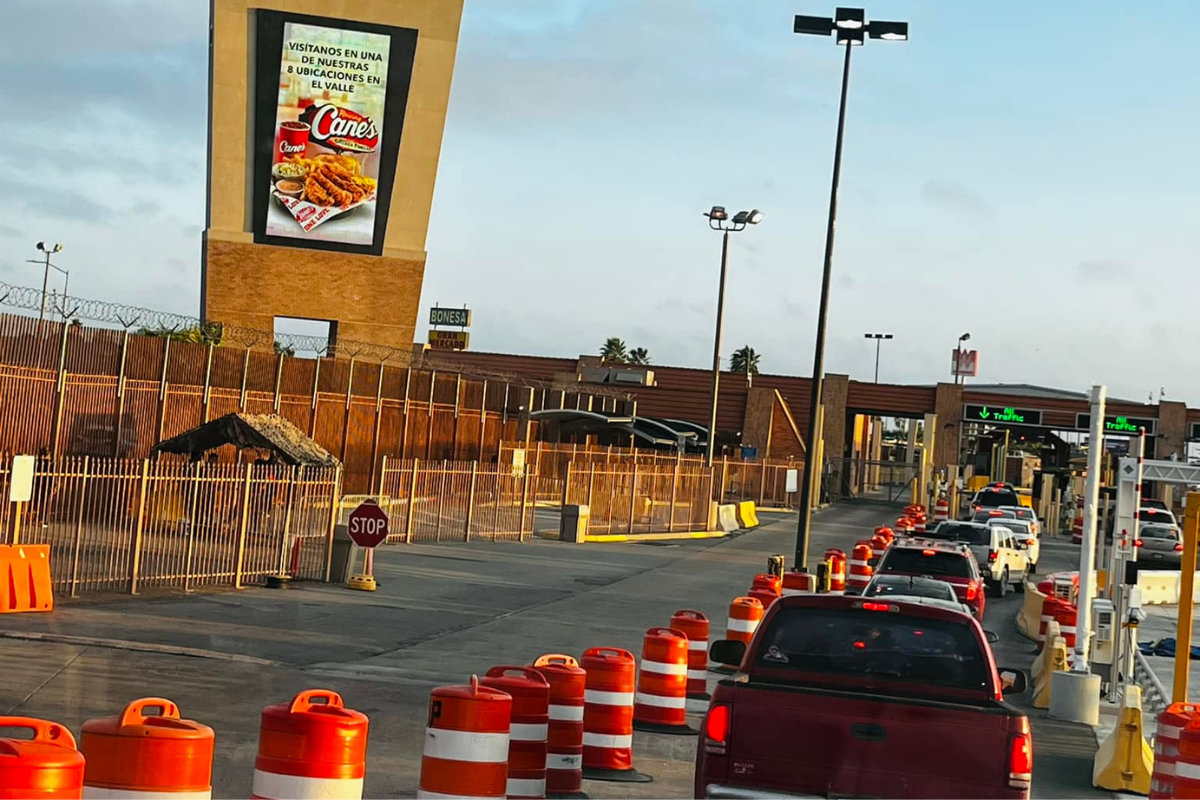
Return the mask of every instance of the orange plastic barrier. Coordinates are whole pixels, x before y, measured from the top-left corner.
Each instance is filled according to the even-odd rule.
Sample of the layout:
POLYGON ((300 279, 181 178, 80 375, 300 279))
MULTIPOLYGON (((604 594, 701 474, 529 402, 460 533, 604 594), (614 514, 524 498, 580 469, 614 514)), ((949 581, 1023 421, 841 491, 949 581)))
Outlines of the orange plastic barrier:
POLYGON ((1076 645, 1077 619, 1077 608, 1065 602, 1060 601, 1052 607, 1052 616, 1059 624, 1061 632, 1066 644, 1067 649, 1073 651, 1076 645))
POLYGON ((873 530, 873 534, 879 536, 883 536, 889 543, 893 540, 895 535, 894 531, 890 526, 882 525, 877 527, 873 530))
POLYGON ((741 641, 749 645, 757 628, 765 613, 761 602, 755 598, 747 597, 734 598, 729 607, 726 630, 726 639, 741 641))
POLYGON ((873 555, 872 543, 867 541, 859 541, 854 545, 849 562, 849 571, 847 582, 849 588, 861 591, 870 583, 873 573, 871 562, 873 555))
POLYGON ((905 515, 914 518, 925 513, 925 507, 921 504, 909 504, 904 507, 903 511, 905 515))
POLYGON ((769 608, 774 601, 779 598, 782 586, 782 579, 773 575, 761 574, 755 576, 747 596, 757 599, 765 609, 769 608))
POLYGON ((873 567, 878 562, 890 544, 882 535, 875 535, 870 539, 868 543, 871 549, 871 563, 873 567))
POLYGON ((635 770, 632 765, 633 720, 634 708, 636 661, 632 653, 618 648, 599 647, 587 649, 583 654, 580 663, 586 674, 583 746, 583 777, 593 780, 636 782, 650 782, 652 778, 635 770))
POLYGON ((816 575, 812 573, 804 573, 794 570, 786 573, 783 577, 782 586, 782 597, 816 592, 816 575))
POLYGON ((300 692, 290 701, 266 707, 262 710, 251 797, 269 800, 306 800, 320 798, 347 798, 358 800, 362 796, 368 728, 368 718, 362 713, 345 708, 342 696, 330 690, 311 689, 300 692))
POLYGON ((512 703, 506 791, 507 797, 538 800, 546 797, 547 746, 549 715, 549 682, 537 668, 514 666, 499 666, 489 669, 480 685, 506 692, 512 696, 512 703))
POLYGON ((650 628, 644 635, 642 658, 639 669, 634 711, 634 729, 663 733, 695 735, 698 731, 689 727, 686 720, 686 709, 688 658, 688 638, 683 632, 668 628, 650 628))
POLYGON ((582 792, 582 761, 584 726, 584 708, 586 684, 586 673, 573 657, 560 654, 547 654, 538 658, 533 665, 544 675, 549 684, 546 791, 551 796, 573 795, 582 792))
POLYGON ((54 606, 50 568, 50 545, 0 545, 0 613, 15 613, 31 611, 52 611, 54 606))
POLYGON ((703 613, 693 610, 679 610, 672 615, 670 628, 683 632, 688 639, 687 680, 687 699, 706 700, 711 699, 707 691, 708 647, 710 631, 710 621, 703 613))
POLYGON ((847 560, 845 552, 837 548, 829 548, 824 555, 823 560, 831 561, 830 578, 830 593, 843 593, 846 588, 846 576, 847 560))
POLYGON ((163 698, 143 698, 129 703, 120 715, 86 721, 82 727, 81 750, 86 759, 83 795, 86 799, 124 798, 149 793, 156 797, 169 797, 181 800, 206 800, 211 797, 214 732, 211 728, 198 722, 182 719, 175 703, 163 698), (147 716, 146 710, 157 709, 159 714, 147 716))
POLYGON ((1055 614, 1054 610, 1056 606, 1064 604, 1064 601, 1052 596, 1047 596, 1043 601, 1040 617, 1039 629, 1037 643, 1037 650, 1040 652, 1045 646, 1048 631, 1049 623, 1055 619, 1055 614))
POLYGON ((949 501, 945 498, 939 498, 935 503, 934 515, 933 520, 935 524, 949 520, 949 501))
POLYGON ((1200 718, 1192 717, 1183 728, 1179 736, 1177 756, 1175 766, 1173 797, 1185 800, 1200 800, 1200 718))
POLYGON ((1200 713, 1200 706, 1188 703, 1173 703, 1159 715, 1155 737, 1153 769, 1149 794, 1150 800, 1165 800, 1173 797, 1175 790, 1176 766, 1179 755, 1180 738, 1183 731, 1200 713))
POLYGON ((0 728, 31 729, 34 734, 33 739, 18 739, 0 738, 0 799, 11 800, 34 798, 41 800, 78 800, 82 793, 85 759, 76 747, 76 742, 67 728, 57 723, 28 717, 0 716, 0 728))
POLYGON ((907 516, 902 516, 897 519, 893 529, 905 535, 910 535, 914 533, 915 529, 915 520, 907 516))
POLYGON ((431 692, 419 780, 418 797, 503 798, 506 794, 509 748, 509 733, 513 699, 507 692, 480 685, 478 677, 473 675, 468 685, 455 685, 434 688, 431 692))

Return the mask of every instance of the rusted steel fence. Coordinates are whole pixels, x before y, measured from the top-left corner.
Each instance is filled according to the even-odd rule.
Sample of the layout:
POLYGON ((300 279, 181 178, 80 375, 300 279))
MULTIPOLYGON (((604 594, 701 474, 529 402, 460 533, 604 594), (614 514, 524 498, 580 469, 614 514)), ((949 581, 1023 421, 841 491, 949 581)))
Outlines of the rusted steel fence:
POLYGON ((324 579, 339 488, 338 469, 236 464, 194 463, 176 459, 134 460, 82 456, 38 460, 31 501, 21 506, 18 527, 15 504, 7 502, 10 460, 0 461, 0 486, 5 502, 0 505, 0 543, 50 544, 52 581, 55 591, 75 596, 85 592, 110 591, 135 593, 147 587, 191 588, 221 585, 240 586, 257 583, 268 575, 284 573, 300 578, 324 579))
POLYGON ((574 505, 587 505, 590 509, 588 533, 593 535, 653 532, 700 531, 708 529, 715 469, 677 464, 669 465, 603 464, 590 463, 577 469, 570 465, 565 476, 564 503, 574 505))

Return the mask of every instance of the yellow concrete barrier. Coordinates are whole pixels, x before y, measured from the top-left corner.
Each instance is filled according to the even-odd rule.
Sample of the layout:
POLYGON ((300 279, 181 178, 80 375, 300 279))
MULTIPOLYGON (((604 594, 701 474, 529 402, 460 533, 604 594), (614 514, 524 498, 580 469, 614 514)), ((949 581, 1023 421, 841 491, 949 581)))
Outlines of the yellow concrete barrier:
POLYGON ((742 501, 737 506, 737 515, 739 523, 743 529, 750 529, 758 527, 760 523, 757 517, 756 506, 755 501, 742 501))
POLYGON ((1036 584, 1027 580, 1025 584, 1025 589, 1023 606, 1016 619, 1016 625, 1018 632, 1028 639, 1036 641, 1040 627, 1040 621, 1043 604, 1046 596, 1039 591, 1036 584))
POLYGON ((1035 679, 1034 690, 1033 707, 1047 710, 1050 706, 1052 675, 1056 671, 1064 671, 1068 669, 1068 655, 1065 641, 1061 636, 1054 639, 1052 646, 1046 648, 1049 652, 1042 673, 1040 682, 1035 679))
MULTIPOLYGON (((1050 651, 1048 647, 1043 647, 1035 659, 1031 668, 1030 674, 1035 686, 1045 670, 1045 667, 1050 651)), ((1061 630, 1058 622, 1053 620, 1049 620, 1046 639, 1047 642, 1053 642, 1056 638, 1061 636, 1061 630)))
POLYGON ((737 515, 737 507, 732 504, 721 504, 718 509, 718 528, 726 532, 732 532, 739 529, 739 521, 737 515))
POLYGON ((1094 760, 1093 773, 1093 786, 1111 791, 1130 792, 1144 795, 1149 793, 1153 768, 1153 751, 1143 734, 1143 714, 1141 704, 1141 687, 1134 685, 1127 685, 1124 690, 1124 699, 1116 726, 1100 745, 1094 760))

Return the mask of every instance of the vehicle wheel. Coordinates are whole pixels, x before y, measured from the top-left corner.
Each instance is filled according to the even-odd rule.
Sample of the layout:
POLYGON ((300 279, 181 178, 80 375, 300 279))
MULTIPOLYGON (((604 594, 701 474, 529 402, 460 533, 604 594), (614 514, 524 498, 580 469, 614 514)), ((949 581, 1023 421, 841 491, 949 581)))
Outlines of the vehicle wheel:
POLYGON ((1005 568, 1000 584, 999 595, 1002 599, 1006 596, 1010 588, 1010 575, 1008 569, 1005 568))
POLYGON ((986 584, 988 590, 992 597, 1003 597, 1002 590, 1003 582, 989 581, 986 584))
POLYGON ((1032 562, 1034 563, 1030 563, 1028 571, 1029 574, 1035 574, 1037 570, 1037 566, 1036 562, 1032 562))

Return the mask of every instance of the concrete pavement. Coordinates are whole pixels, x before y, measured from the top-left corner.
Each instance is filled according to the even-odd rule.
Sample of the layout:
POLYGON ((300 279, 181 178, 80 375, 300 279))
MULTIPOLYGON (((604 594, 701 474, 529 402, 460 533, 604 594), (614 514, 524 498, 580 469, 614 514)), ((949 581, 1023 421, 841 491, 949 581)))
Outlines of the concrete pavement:
MULTIPOLYGON (((213 726, 217 732, 214 796, 244 796, 250 786, 260 709, 315 685, 333 689, 372 719, 365 796, 412 796, 416 790, 429 688, 461 681, 496 664, 526 663, 546 651, 578 654, 588 646, 619 646, 639 654, 645 628, 665 624, 680 607, 700 609, 713 620, 714 638, 721 635, 729 599, 744 592, 768 555, 792 551, 796 516, 770 516, 760 530, 722 540, 634 545, 568 545, 552 542, 394 546, 380 550, 375 560, 380 591, 367 595, 337 587, 306 585, 285 591, 255 590, 194 595, 129 598, 64 605, 51 615, 24 615, 0 619, 0 668, 7 679, 0 688, 0 711, 49 717, 78 731, 84 719, 116 713, 124 703, 139 696, 162 695, 177 702, 184 713, 213 726)), ((1035 797, 1086 796, 1093 741, 1091 732, 1044 722, 1033 713, 1035 736, 1035 797)), ((588 783, 590 796, 690 797, 695 738, 636 733, 634 751, 636 768, 655 777, 653 785, 588 783)), ((837 506, 817 515, 811 550, 815 559, 828 546, 846 547, 878 523, 895 518, 895 506, 861 501, 837 506)), ((1013 622, 1019 601, 990 601, 987 625, 1005 637, 996 647, 1001 664, 1029 667, 1031 645, 1016 634, 1013 622)))

